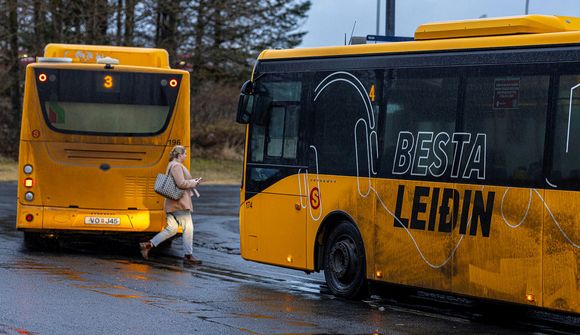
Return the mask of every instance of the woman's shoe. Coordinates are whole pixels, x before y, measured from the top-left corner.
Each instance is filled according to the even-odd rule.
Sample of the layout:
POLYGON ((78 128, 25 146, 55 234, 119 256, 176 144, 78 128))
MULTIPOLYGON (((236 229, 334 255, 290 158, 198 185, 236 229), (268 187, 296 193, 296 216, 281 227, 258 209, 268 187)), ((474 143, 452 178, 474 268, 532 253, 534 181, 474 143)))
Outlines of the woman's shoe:
POLYGON ((141 255, 146 260, 148 260, 148 254, 149 252, 153 247, 152 243, 149 241, 147 242, 139 243, 141 255))
POLYGON ((191 255, 185 255, 183 259, 184 264, 189 265, 201 265, 202 263, 202 261, 196 258, 191 255))

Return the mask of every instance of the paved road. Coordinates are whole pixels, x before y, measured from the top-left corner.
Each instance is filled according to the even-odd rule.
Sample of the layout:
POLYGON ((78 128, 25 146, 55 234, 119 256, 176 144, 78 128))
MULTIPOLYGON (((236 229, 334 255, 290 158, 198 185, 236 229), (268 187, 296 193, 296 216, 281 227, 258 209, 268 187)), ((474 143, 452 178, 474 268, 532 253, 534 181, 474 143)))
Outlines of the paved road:
POLYGON ((525 319, 507 309, 494 313, 472 308, 469 301, 423 292, 396 294, 402 289, 390 290, 385 294, 356 302, 338 299, 327 293, 322 274, 307 275, 301 272, 242 261, 239 255, 237 208, 239 188, 230 186, 204 186, 201 197, 195 204, 195 252, 205 263, 200 267, 184 268, 180 262, 181 244, 178 239, 168 251, 154 253, 150 261, 141 261, 135 246, 103 241, 97 242, 69 243, 64 249, 54 252, 32 252, 23 247, 21 233, 14 229, 16 184, 0 182, 0 334, 192 334, 466 334, 554 333, 559 327, 529 325, 525 319))

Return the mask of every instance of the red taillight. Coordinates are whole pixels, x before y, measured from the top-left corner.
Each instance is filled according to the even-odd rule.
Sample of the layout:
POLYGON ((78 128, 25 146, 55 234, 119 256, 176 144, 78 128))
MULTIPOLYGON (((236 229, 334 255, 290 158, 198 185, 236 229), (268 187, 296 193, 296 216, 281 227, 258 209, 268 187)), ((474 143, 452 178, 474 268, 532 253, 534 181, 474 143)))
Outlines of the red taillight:
POLYGON ((28 188, 31 188, 34 184, 34 180, 31 178, 26 178, 24 181, 24 186, 28 188))
POLYGON ((177 86, 178 82, 176 79, 172 79, 169 81, 169 85, 173 88, 175 88, 177 86))
POLYGON ((30 222, 33 221, 34 216, 31 214, 27 214, 25 217, 26 221, 30 222))
POLYGON ((41 73, 38 77, 39 81, 41 82, 45 82, 47 79, 47 75, 43 73, 41 73))

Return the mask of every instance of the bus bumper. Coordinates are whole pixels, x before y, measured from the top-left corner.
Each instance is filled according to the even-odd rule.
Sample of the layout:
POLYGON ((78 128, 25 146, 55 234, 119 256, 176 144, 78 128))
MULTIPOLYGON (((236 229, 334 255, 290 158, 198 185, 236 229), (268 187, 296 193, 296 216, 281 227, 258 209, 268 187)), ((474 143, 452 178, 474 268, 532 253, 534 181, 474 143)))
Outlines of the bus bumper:
POLYGON ((148 232, 155 233, 161 231, 166 224, 164 211, 160 210, 112 210, 65 208, 34 206, 19 205, 18 208, 16 228, 20 230, 57 230, 92 231, 129 232, 148 232))

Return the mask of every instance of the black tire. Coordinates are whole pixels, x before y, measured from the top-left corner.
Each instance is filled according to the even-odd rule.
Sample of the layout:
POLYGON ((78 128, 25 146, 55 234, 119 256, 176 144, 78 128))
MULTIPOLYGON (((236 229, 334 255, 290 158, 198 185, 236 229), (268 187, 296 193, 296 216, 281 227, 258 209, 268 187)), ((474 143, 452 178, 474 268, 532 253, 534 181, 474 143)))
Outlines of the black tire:
POLYGON ((31 250, 38 251, 44 249, 43 242, 41 238, 40 234, 36 233, 24 232, 24 244, 26 248, 26 249, 31 250))
POLYGON ((60 245, 60 241, 55 237, 48 237, 42 234, 38 233, 24 232, 24 242, 25 246, 28 250, 35 251, 44 251, 55 252, 60 251, 61 246, 60 245))
POLYGON ((360 298, 368 294, 367 288, 366 271, 366 260, 363 243, 359 233, 352 223, 344 221, 338 224, 330 233, 325 243, 324 266, 324 273, 327 286, 334 295, 350 299, 360 298))

